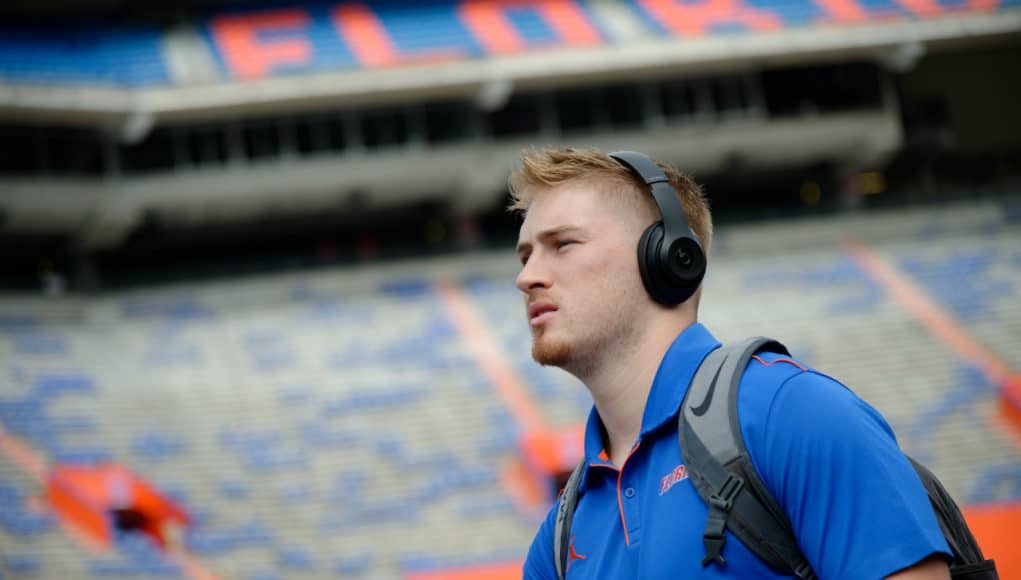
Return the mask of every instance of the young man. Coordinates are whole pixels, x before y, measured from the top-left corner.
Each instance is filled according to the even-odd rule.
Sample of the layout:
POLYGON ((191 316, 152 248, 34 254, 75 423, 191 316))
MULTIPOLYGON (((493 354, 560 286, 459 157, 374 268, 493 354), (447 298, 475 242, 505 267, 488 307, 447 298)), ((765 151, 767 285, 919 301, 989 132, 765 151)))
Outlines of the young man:
MULTIPOLYGON (((512 209, 524 212, 517 250, 523 266, 516 283, 524 295, 527 318, 533 334, 532 356, 539 364, 558 366, 580 378, 595 401, 585 433, 586 469, 582 477, 568 553, 566 578, 781 578, 728 532, 722 554, 727 564, 701 564, 705 554, 702 539, 708 509, 687 477, 677 438, 677 414, 688 385, 703 358, 720 343, 696 320, 701 289, 676 306, 665 306, 653 299, 642 282, 636 249, 644 231, 661 217, 648 186, 617 160, 595 150, 551 149, 523 152, 520 167, 511 175, 512 209)), ((836 381, 781 355, 761 354, 748 363, 738 400, 743 435, 758 473, 790 519, 801 549, 819 578, 948 578, 948 549, 918 478, 898 447, 890 427, 877 412, 836 381)), ((708 253, 712 231, 710 213, 698 185, 675 169, 659 164, 678 196, 689 225, 708 253)), ((558 505, 554 505, 534 539, 523 569, 525 579, 556 580, 553 532, 558 505)))

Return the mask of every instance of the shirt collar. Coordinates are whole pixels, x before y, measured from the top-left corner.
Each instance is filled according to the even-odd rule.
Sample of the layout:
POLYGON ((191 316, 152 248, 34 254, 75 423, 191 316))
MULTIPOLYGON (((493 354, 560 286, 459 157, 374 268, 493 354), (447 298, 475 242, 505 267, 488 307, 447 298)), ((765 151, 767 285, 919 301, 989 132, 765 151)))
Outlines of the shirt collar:
MULTIPOLYGON (((705 356, 721 344, 701 323, 695 323, 681 332, 668 349, 661 362, 654 378, 645 406, 639 439, 673 419, 679 409, 690 382, 705 356)), ((605 429, 594 405, 590 412, 585 432, 585 460, 590 465, 611 465, 605 451, 605 429)), ((586 483, 587 471, 582 474, 581 487, 586 483)))

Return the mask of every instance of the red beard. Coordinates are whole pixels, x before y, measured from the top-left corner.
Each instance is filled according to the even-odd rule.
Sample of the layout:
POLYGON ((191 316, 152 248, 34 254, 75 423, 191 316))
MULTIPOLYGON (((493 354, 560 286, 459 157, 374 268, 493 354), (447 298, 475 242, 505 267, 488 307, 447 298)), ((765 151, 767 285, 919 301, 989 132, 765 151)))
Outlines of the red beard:
POLYGON ((564 367, 568 360, 571 353, 570 345, 565 342, 561 341, 547 339, 543 340, 544 330, 540 329, 533 337, 532 354, 533 359, 541 365, 547 366, 564 367))

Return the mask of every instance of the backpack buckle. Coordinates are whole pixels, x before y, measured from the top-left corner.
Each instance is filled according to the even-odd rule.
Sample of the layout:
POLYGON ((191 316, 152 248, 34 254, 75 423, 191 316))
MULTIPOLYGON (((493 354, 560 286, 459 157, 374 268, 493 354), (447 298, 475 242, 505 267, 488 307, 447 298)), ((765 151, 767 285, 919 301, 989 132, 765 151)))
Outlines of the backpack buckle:
POLYGON ((726 561, 721 554, 725 541, 725 537, 721 536, 717 538, 704 535, 703 539, 703 543, 706 550, 706 554, 701 563, 702 566, 706 566, 716 561, 721 567, 726 565, 726 561))
POLYGON ((810 565, 807 561, 803 561, 794 571, 795 576, 800 579, 814 579, 815 577, 814 573, 810 565))
POLYGON ((710 496, 708 514, 706 526, 703 536, 703 542, 706 554, 702 561, 702 567, 714 562, 724 567, 726 561, 721 554, 726 541, 725 532, 726 521, 733 506, 733 501, 743 487, 743 478, 729 473, 727 479, 721 488, 710 496))
POLYGON ((701 563, 704 567, 716 561, 720 566, 724 566, 726 562, 722 555, 722 550, 725 544, 726 538, 724 533, 727 513, 720 510, 715 504, 710 507, 706 525, 703 537, 703 543, 706 554, 701 563))
POLYGON ((711 495, 709 499, 712 506, 728 513, 732 509, 734 500, 743 487, 743 478, 730 473, 720 490, 711 495))

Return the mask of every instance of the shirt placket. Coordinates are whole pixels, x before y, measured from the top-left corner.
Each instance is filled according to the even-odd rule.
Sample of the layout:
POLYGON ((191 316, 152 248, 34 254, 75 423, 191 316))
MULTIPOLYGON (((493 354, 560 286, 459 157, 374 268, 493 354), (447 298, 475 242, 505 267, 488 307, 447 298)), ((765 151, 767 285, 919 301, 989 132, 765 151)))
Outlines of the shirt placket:
POLYGON ((623 524, 625 528, 629 554, 637 559, 638 550, 641 540, 641 501, 642 497, 639 477, 640 467, 634 459, 639 447, 637 443, 624 463, 618 475, 617 493, 618 497, 618 506, 621 512, 623 524))

